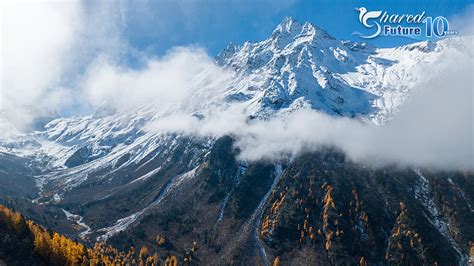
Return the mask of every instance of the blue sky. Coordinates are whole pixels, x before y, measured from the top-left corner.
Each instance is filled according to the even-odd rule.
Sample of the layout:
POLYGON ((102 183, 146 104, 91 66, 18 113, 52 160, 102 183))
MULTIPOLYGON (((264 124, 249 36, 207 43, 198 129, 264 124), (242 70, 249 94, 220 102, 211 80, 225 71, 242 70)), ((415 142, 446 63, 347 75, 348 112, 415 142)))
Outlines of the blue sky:
MULTIPOLYGON (((439 16, 451 17, 474 10, 472 6, 474 0, 454 1, 443 0, 439 1, 428 0, 418 1, 403 0, 393 1, 333 1, 325 0, 321 1, 301 0, 230 0, 226 1, 216 0, 185 0, 181 1, 167 0, 156 1, 120 2, 116 12, 120 18, 122 26, 121 33, 122 37, 127 40, 132 47, 140 51, 159 56, 172 47, 177 46, 198 45, 204 47, 211 55, 215 55, 230 42, 240 44, 246 41, 258 41, 267 38, 276 26, 286 16, 291 16, 301 22, 308 21, 326 30, 336 38, 364 41, 360 38, 350 35, 355 31, 364 31, 363 27, 359 24, 358 13, 353 8, 363 6, 370 10, 385 10, 391 13, 403 14, 407 13, 414 14, 426 11, 427 15, 434 17, 439 16), (470 9, 466 8, 471 5, 470 9)), ((409 43, 415 41, 407 38, 382 36, 367 41, 379 47, 391 47, 409 43)), ((96 8, 95 1, 89 1, 86 6, 91 10, 96 8)))

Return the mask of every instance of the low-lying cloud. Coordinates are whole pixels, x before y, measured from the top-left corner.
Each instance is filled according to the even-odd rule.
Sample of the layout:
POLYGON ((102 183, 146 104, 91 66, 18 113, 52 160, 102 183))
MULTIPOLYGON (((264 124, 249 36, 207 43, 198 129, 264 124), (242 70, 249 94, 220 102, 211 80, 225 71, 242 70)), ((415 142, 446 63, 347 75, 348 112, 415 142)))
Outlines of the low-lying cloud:
POLYGON ((29 131, 36 120, 57 115, 80 115, 93 113, 99 106, 106 106, 121 112, 128 112, 138 107, 153 103, 164 109, 169 107, 180 108, 192 96, 198 103, 204 95, 193 95, 196 86, 205 86, 211 96, 216 88, 223 89, 222 83, 230 78, 231 73, 217 66, 212 58, 201 47, 193 46, 172 48, 162 56, 158 57, 137 50, 129 44, 127 38, 123 34, 128 28, 127 22, 128 4, 109 2, 92 3, 73 0, 66 2, 31 1, 27 0, 15 1, 6 1, 1 3, 1 43, 2 47, 0 101, 0 114, 21 131, 29 131))
POLYGON ((75 41, 75 33, 80 30, 80 22, 81 10, 77 2, 73 1, 54 5, 37 2, 6 1, 1 3, 1 18, 2 22, 1 35, 1 65, 0 108, 10 120, 15 122, 19 127, 29 124, 40 110, 39 106, 57 105, 57 100, 64 97, 66 93, 62 87, 51 88, 60 80, 65 67, 63 59, 67 56, 69 50, 75 41))
POLYGON ((147 59, 144 66, 139 69, 133 69, 115 64, 100 58, 90 66, 82 81, 81 86, 85 99, 94 106, 106 104, 122 111, 130 111, 140 106, 152 103, 158 106, 161 110, 181 108, 183 104, 191 97, 198 97, 193 94, 198 87, 206 87, 205 92, 212 95, 216 90, 223 90, 231 76, 231 72, 218 67, 202 48, 196 47, 180 47, 169 50, 164 57, 147 59))
POLYGON ((365 124, 357 120, 347 118, 333 117, 311 110, 298 110, 288 114, 278 115, 267 120, 250 119, 244 110, 244 106, 237 104, 228 109, 211 114, 203 119, 185 114, 172 115, 158 120, 151 127, 152 131, 177 132, 189 135, 218 137, 231 134, 236 140, 235 146, 240 150, 240 158, 246 160, 276 160, 296 156, 302 152, 316 150, 324 146, 335 146, 345 151, 351 159, 376 165, 397 164, 445 169, 459 169, 472 170, 474 165, 472 92, 473 88, 472 69, 473 56, 472 51, 463 52, 453 49, 445 52, 434 68, 430 66, 420 70, 417 74, 424 79, 410 100, 403 105, 395 118, 382 127, 365 124))

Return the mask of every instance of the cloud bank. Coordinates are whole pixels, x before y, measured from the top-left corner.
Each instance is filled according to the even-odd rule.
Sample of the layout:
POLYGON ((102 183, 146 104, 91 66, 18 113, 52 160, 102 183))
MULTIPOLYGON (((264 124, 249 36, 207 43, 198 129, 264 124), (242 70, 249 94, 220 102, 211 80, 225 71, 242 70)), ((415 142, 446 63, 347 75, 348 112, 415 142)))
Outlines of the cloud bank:
POLYGON ((124 33, 128 30, 127 20, 130 6, 124 3, 102 2, 95 3, 75 1, 62 2, 34 1, 6 1, 1 3, 1 42, 2 47, 0 97, 0 114, 16 127, 24 131, 30 130, 33 123, 44 116, 89 114, 95 111, 99 106, 108 105, 112 108, 126 112, 145 104, 156 103, 162 106, 180 105, 192 94, 193 86, 197 86, 195 80, 198 75, 203 82, 218 83, 209 87, 214 87, 228 77, 228 73, 215 65, 213 61, 201 47, 176 47, 171 49, 162 57, 151 56, 130 46, 124 33))
POLYGON ((241 150, 240 157, 245 160, 259 160, 263 159, 276 160, 292 157, 306 151, 314 151, 324 146, 335 146, 345 151, 352 160, 379 165, 396 164, 444 169, 456 169, 473 170, 474 165, 473 126, 473 82, 472 73, 474 56, 472 52, 450 49, 444 53, 435 68, 428 66, 420 69, 417 75, 425 78, 409 101, 403 105, 394 119, 384 126, 371 126, 353 119, 332 117, 312 110, 299 110, 290 114, 278 115, 268 120, 250 120, 243 107, 237 104, 226 110, 214 113, 203 119, 185 114, 174 115, 162 118, 152 125, 151 129, 160 132, 177 132, 189 135, 218 137, 231 134, 236 140, 235 146, 241 150))
POLYGON ((66 57, 75 41, 75 32, 80 31, 80 14, 81 10, 77 2, 65 2, 53 5, 40 2, 22 2, 6 1, 1 4, 2 37, 1 42, 1 63, 0 110, 4 111, 9 120, 18 122, 19 127, 29 124, 40 108, 35 108, 39 106, 57 105, 57 101, 65 96, 66 92, 61 87, 51 87, 60 81, 65 66, 62 58, 66 57))
POLYGON ((13 1, 8 0, 0 2, 1 26, 1 73, 0 96, 0 114, 5 117, 18 128, 22 130, 28 130, 38 117, 57 115, 58 112, 75 113, 88 104, 82 100, 82 91, 76 84, 81 80, 84 72, 97 57, 116 58, 120 61, 120 56, 128 49, 126 40, 121 37, 120 30, 120 23, 121 17, 117 16, 117 7, 111 3, 102 2, 93 8, 78 0, 66 1, 31 1, 25 0, 13 1))
POLYGON ((152 103, 158 106, 162 110, 183 108, 190 98, 203 97, 207 95, 196 95, 197 90, 204 91, 210 96, 218 90, 223 90, 226 85, 226 81, 230 80, 232 74, 228 71, 218 67, 202 48, 194 47, 179 47, 170 50, 162 58, 149 58, 139 70, 121 66, 99 58, 90 66, 82 81, 81 86, 84 96, 88 102, 95 106, 106 104, 122 111, 130 111, 140 106, 152 103))

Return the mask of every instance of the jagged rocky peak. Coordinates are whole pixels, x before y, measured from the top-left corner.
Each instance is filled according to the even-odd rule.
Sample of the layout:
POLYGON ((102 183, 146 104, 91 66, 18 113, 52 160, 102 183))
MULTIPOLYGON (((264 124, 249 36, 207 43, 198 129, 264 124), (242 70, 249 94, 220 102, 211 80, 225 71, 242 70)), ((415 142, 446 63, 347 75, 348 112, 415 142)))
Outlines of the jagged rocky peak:
POLYGON ((277 26, 272 35, 278 35, 282 33, 287 33, 293 36, 295 36, 300 33, 303 27, 303 25, 291 17, 285 17, 281 23, 277 26))
POLYGON ((240 48, 231 42, 216 56, 216 61, 221 64, 225 64, 227 59, 231 58, 238 50, 240 48))
POLYGON ((220 65, 227 65, 232 62, 232 57, 238 57, 240 58, 246 54, 250 56, 257 56, 257 54, 262 54, 264 60, 268 56, 267 52, 273 53, 277 53, 281 52, 291 44, 298 45, 314 44, 317 42, 324 46, 332 45, 332 41, 337 40, 324 30, 308 22, 302 23, 291 17, 285 17, 281 23, 277 25, 268 39, 258 42, 246 42, 241 46, 237 46, 232 43, 230 43, 217 55, 216 60, 220 65))
POLYGON ((331 40, 335 39, 324 30, 307 22, 303 24, 291 17, 285 17, 282 22, 278 25, 274 31, 273 31, 271 39, 274 41, 279 41, 280 43, 279 48, 283 48, 289 43, 301 37, 310 37, 310 39, 331 39, 331 40))

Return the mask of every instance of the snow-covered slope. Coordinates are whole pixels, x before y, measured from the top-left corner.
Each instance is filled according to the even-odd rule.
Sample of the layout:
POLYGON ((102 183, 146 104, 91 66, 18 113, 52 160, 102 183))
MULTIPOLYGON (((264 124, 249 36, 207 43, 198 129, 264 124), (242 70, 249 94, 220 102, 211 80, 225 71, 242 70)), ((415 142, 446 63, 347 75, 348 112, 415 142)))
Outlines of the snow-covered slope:
POLYGON ((368 119, 377 124, 383 124, 409 96, 419 80, 417 74, 418 69, 431 64, 439 58, 442 51, 447 48, 466 49, 467 43, 460 38, 449 39, 437 42, 422 42, 395 48, 378 49, 366 43, 337 40, 321 29, 307 22, 302 24, 291 18, 286 19, 276 28, 269 39, 255 43, 246 42, 240 47, 230 44, 217 57, 217 62, 222 65, 237 70, 237 79, 228 98, 249 102, 249 107, 254 114, 265 117, 283 108, 298 108, 305 106, 330 114, 353 117, 358 116, 368 119))
POLYGON ((0 152, 10 153, 23 156, 27 156, 35 153, 35 149, 36 150, 41 147, 34 135, 23 133, 16 129, 9 121, 2 117, 0 112, 0 152))

